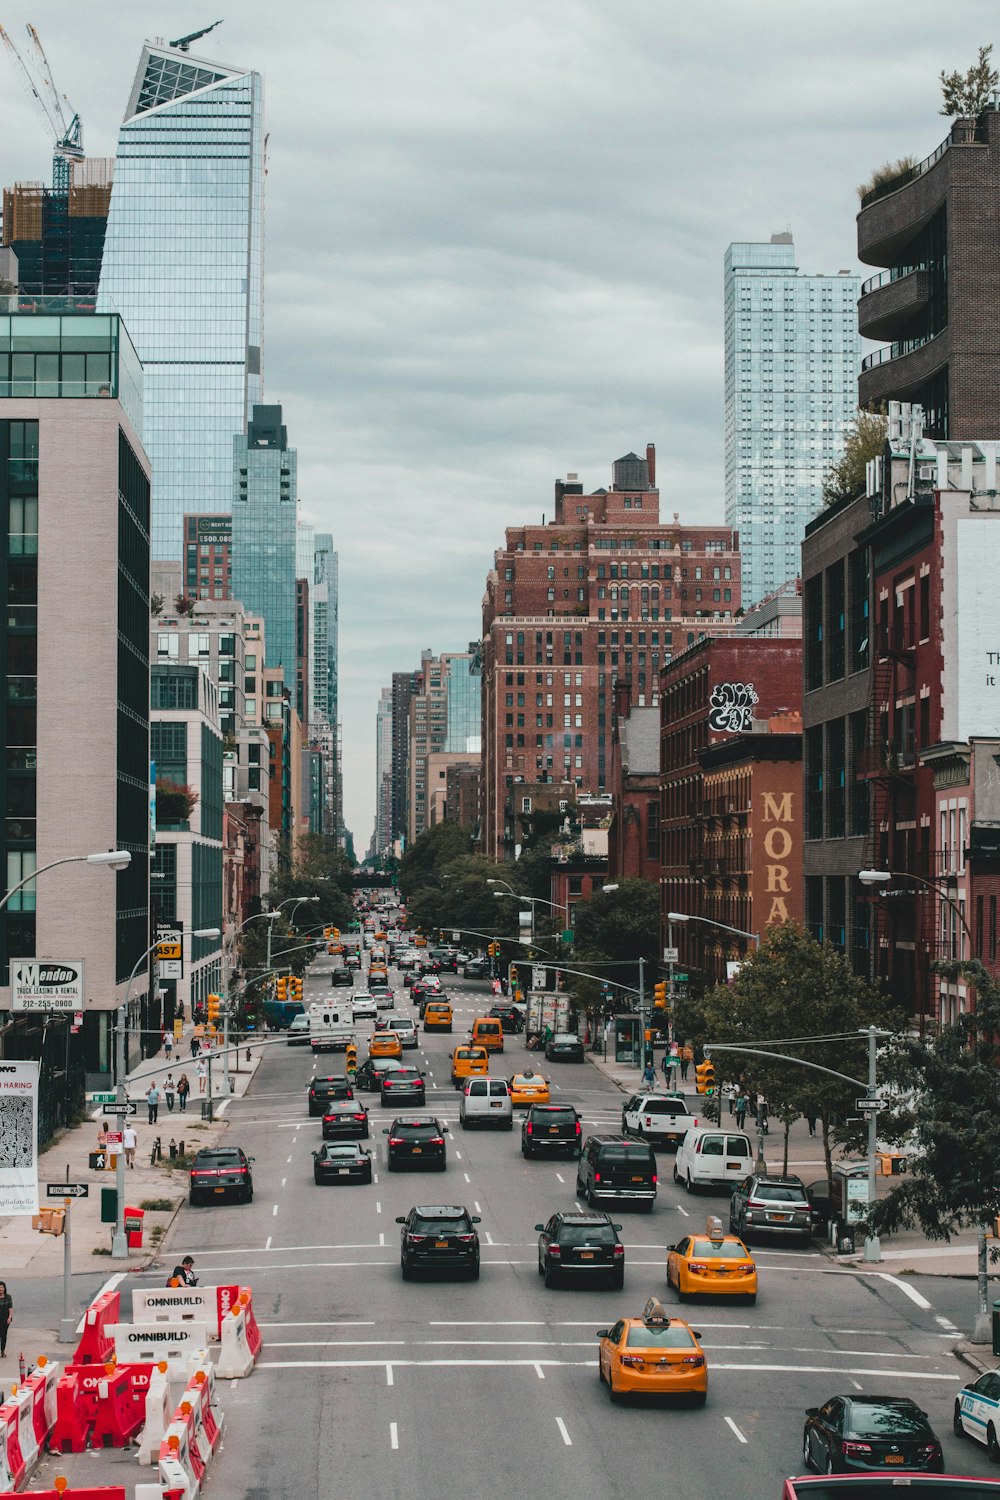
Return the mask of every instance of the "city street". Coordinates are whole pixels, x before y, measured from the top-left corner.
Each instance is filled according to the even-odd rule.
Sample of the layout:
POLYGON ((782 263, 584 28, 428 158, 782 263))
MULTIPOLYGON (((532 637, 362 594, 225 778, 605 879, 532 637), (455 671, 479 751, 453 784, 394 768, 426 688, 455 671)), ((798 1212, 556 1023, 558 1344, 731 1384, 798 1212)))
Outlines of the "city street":
MULTIPOLYGON (((324 1484, 387 1496, 489 1492, 521 1485, 526 1472, 552 1496, 631 1496, 646 1489, 659 1465, 691 1500, 737 1489, 746 1496, 778 1495, 782 1478, 801 1469, 802 1410, 841 1390, 911 1395, 923 1403, 944 1443, 948 1469, 988 1474, 985 1451, 951 1436, 951 1406, 966 1371, 949 1353, 956 1333, 931 1301, 939 1285, 842 1270, 816 1249, 755 1247, 762 1287, 755 1309, 713 1300, 682 1312, 703 1334, 710 1369, 709 1404, 699 1411, 669 1405, 613 1407, 598 1380, 596 1330, 640 1309, 651 1293, 677 1307, 664 1282, 665 1247, 710 1212, 726 1214, 723 1196, 689 1198, 670 1181, 671 1157, 660 1158, 660 1195, 653 1215, 615 1211, 626 1246, 625 1291, 545 1289, 537 1274, 535 1222, 574 1202, 574 1164, 522 1160, 518 1132, 463 1132, 458 1125, 458 1096, 450 1085, 446 1053, 489 1002, 487 985, 444 977, 456 1010, 456 1034, 420 1038, 429 1108, 450 1127, 447 1174, 426 1181, 419 1173, 385 1174, 383 1129, 391 1114, 369 1097, 376 1168, 372 1187, 316 1188, 310 1152, 320 1144, 320 1124, 307 1115, 306 1091, 311 1074, 341 1070, 339 1054, 314 1059, 303 1049, 271 1048, 248 1097, 231 1105, 229 1139, 256 1157, 254 1203, 182 1210, 164 1258, 190 1252, 203 1281, 249 1281, 266 1342, 262 1361, 250 1380, 225 1384, 226 1442, 211 1482, 217 1493, 293 1496, 324 1484), (396 1217, 417 1202, 463 1204, 482 1216, 482 1280, 402 1283, 396 1217)), ((590 1065, 546 1065, 555 1097, 578 1105, 588 1132, 619 1127, 621 1094, 590 1065)), ((512 1038, 491 1071, 509 1073, 535 1057, 512 1038)), ((329 989, 326 969, 308 976, 306 1002, 329 989)), ((408 993, 398 986, 397 1003, 409 1014, 408 993)))

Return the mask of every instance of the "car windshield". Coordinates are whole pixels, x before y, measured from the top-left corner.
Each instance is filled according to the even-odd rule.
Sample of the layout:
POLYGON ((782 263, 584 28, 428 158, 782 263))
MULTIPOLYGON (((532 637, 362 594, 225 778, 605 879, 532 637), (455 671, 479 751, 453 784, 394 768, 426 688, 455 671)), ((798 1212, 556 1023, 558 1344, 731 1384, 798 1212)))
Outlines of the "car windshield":
POLYGON ((328 1145, 325 1149, 325 1153, 328 1158, 337 1157, 352 1158, 360 1153, 360 1148, 353 1145, 328 1145))
POLYGON ((804 1204, 808 1201, 803 1187, 797 1184, 757 1184, 753 1192, 753 1197, 766 1202, 799 1202, 804 1204))
POLYGON ((747 1253, 741 1245, 728 1241, 721 1241, 715 1242, 706 1239, 694 1240, 690 1252, 692 1256, 728 1259, 744 1259, 747 1253))
POLYGON ((879 1405, 864 1403, 852 1403, 849 1426, 850 1431, 855 1437, 873 1439, 899 1437, 927 1437, 930 1432, 928 1421, 916 1407, 901 1407, 891 1404, 879 1405))
POLYGON ((572 1247, 584 1245, 613 1245, 616 1240, 615 1232, 610 1224, 592 1224, 586 1225, 564 1224, 559 1227, 557 1236, 559 1244, 572 1247))
POLYGON ((628 1328, 627 1347, 638 1348, 690 1348, 695 1342, 689 1330, 682 1326, 672 1325, 661 1328, 657 1328, 641 1325, 628 1328))
POLYGON ((431 1235, 444 1235, 465 1234, 470 1232, 472 1225, 462 1216, 447 1218, 415 1218, 412 1224, 412 1231, 431 1235))

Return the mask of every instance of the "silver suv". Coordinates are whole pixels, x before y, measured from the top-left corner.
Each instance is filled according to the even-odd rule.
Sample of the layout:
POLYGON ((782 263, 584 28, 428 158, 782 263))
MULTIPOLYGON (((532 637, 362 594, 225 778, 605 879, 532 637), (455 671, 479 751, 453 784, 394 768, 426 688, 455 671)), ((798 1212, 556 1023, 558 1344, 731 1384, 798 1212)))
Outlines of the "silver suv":
POLYGON ((469 1129, 473 1125, 491 1124, 511 1131, 513 1124, 512 1104, 509 1086, 506 1080, 480 1076, 466 1079, 460 1102, 459 1118, 463 1129, 469 1129))

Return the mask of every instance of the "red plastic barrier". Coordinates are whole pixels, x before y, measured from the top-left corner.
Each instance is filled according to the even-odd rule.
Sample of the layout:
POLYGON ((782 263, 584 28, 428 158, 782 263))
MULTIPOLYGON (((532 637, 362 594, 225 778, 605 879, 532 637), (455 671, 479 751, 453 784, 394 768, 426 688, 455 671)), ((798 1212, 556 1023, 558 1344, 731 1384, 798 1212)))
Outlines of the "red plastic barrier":
POLYGON ((20 1489, 27 1476, 27 1465, 20 1446, 19 1429, 20 1414, 18 1405, 13 1402, 5 1402, 0 1407, 0 1481, 14 1490, 20 1489))
POLYGON ((253 1311, 252 1302, 252 1289, 248 1287, 240 1287, 240 1298, 245 1303, 246 1313, 247 1342, 256 1362, 262 1347, 262 1336, 253 1311))
POLYGON ((49 1451, 59 1453, 82 1452, 87 1448, 93 1416, 86 1413, 81 1397, 81 1380, 78 1370, 61 1375, 56 1386, 56 1419, 48 1440, 49 1451))
POLYGON ((120 1366, 110 1374, 105 1374, 98 1384, 97 1397, 97 1412, 91 1435, 91 1447, 126 1447, 144 1423, 144 1403, 137 1399, 132 1385, 129 1366, 120 1366))
MULTIPOLYGON (((81 1398, 87 1405, 90 1421, 96 1416, 96 1395, 98 1384, 105 1374, 105 1367, 92 1365, 71 1365, 66 1367, 66 1373, 79 1376, 81 1398)), ((154 1366, 151 1362, 131 1362, 118 1365, 116 1369, 128 1371, 134 1394, 138 1400, 144 1401, 154 1366)))
MULTIPOLYGON (((44 1491, 31 1491, 32 1500, 70 1500, 127 1500, 125 1488, 120 1486, 87 1487, 60 1490, 48 1489, 44 1491)), ((0 1500, 19 1500, 14 1491, 0 1491, 0 1500)))
POLYGON ((83 1332, 72 1363, 82 1365, 97 1363, 103 1364, 114 1356, 114 1341, 106 1332, 107 1326, 120 1323, 120 1294, 117 1290, 103 1293, 90 1305, 85 1314, 83 1332))

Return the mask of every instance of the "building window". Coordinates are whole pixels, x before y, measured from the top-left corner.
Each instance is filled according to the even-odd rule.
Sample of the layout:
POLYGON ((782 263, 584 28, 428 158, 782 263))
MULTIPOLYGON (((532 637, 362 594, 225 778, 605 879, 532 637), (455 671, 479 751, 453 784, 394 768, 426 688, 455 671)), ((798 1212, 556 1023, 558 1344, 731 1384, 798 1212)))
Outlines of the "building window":
POLYGON ((179 637, 177 633, 159 633, 157 637, 157 654, 159 659, 179 660, 179 637))

